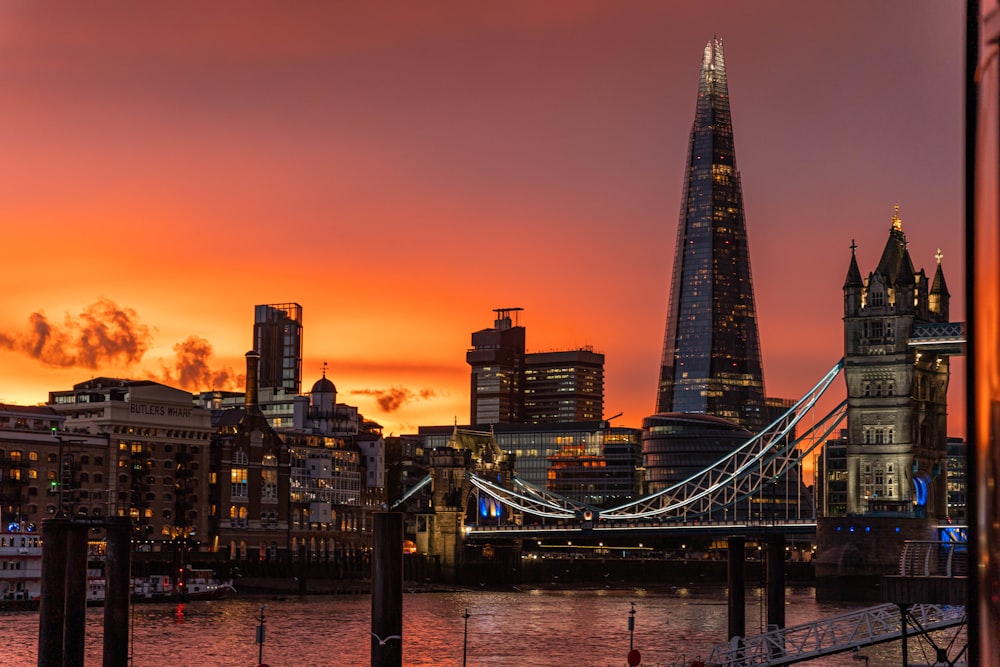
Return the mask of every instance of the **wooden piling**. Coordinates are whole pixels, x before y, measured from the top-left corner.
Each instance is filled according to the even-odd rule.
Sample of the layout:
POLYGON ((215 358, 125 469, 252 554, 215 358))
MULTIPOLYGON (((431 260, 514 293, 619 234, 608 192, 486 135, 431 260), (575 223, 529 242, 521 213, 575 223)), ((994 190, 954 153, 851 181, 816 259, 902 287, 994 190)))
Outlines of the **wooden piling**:
POLYGON ((129 623, 131 538, 132 524, 128 517, 110 517, 106 520, 107 544, 105 571, 106 589, 105 593, 103 667, 128 667, 129 657, 129 623))
POLYGON ((785 536, 781 534, 769 534, 767 540, 767 553, 766 557, 767 577, 767 624, 780 629, 785 627, 785 536))
POLYGON ((728 541, 728 639, 741 638, 745 636, 745 557, 745 538, 741 536, 729 536, 728 541))
POLYGON ((63 667, 78 667, 84 664, 88 551, 87 539, 89 530, 89 526, 71 523, 67 535, 65 579, 65 594, 63 640, 63 667))
POLYGON ((376 512, 374 516, 372 575, 371 667, 402 667, 402 602, 403 580, 402 572, 403 550, 403 514, 396 512, 376 512))
POLYGON ((42 535, 43 541, 41 571, 40 611, 37 667, 63 667, 63 636, 65 616, 66 586, 66 566, 68 534, 70 529, 70 519, 63 517, 42 520, 42 535))

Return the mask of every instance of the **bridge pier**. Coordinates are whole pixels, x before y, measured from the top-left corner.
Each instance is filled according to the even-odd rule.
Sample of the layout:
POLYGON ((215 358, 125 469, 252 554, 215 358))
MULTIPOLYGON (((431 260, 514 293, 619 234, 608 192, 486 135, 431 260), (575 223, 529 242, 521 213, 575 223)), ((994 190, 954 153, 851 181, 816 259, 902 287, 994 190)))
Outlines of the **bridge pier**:
POLYGON ((881 577, 897 573, 899 566, 899 556, 906 540, 932 541, 936 539, 933 523, 929 520, 903 516, 861 516, 819 518, 817 522, 817 553, 814 560, 817 600, 834 601, 881 602, 881 577))
POLYGON ((767 536, 766 573, 767 622, 769 629, 774 628, 780 629, 785 627, 785 536, 781 534, 772 534, 767 536))
POLYGON ((730 642, 735 638, 744 638, 746 633, 745 590, 745 538, 741 536, 729 536, 728 541, 728 635, 730 642))

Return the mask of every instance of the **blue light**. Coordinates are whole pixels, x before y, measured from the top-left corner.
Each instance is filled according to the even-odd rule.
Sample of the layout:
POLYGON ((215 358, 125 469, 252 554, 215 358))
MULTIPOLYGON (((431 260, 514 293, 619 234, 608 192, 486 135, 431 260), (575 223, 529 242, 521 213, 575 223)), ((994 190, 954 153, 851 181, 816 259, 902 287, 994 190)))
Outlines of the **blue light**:
POLYGON ((868 533, 872 532, 871 531, 870 525, 865 527, 865 532, 868 533))
POLYGON ((897 533, 901 532, 901 531, 900 527, 895 527, 895 532, 897 533))
POLYGON ((836 529, 837 532, 840 532, 841 531, 841 527, 839 526, 837 526, 836 529))
POLYGON ((917 506, 922 507, 926 505, 928 494, 928 480, 924 474, 914 476, 913 480, 915 489, 916 501, 917 506))
POLYGON ((850 526, 849 528, 849 532, 853 533, 855 531, 854 526, 850 526))

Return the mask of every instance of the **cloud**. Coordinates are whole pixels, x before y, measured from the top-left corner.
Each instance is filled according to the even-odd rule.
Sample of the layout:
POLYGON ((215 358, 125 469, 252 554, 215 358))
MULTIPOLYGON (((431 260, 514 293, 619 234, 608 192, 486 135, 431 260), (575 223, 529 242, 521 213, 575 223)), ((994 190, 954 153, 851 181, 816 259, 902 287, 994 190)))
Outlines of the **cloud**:
POLYGON ((372 395, 383 412, 390 413, 399 409, 406 403, 421 400, 427 400, 437 395, 432 388, 423 388, 417 391, 402 387, 393 387, 386 389, 364 389, 351 391, 351 395, 372 395))
POLYGON ((152 338, 149 328, 140 323, 135 309, 121 307, 109 299, 100 299, 75 316, 66 313, 62 326, 50 322, 42 311, 30 314, 28 330, 19 332, 0 332, 0 346, 23 353, 49 366, 66 368, 77 367, 96 369, 101 365, 112 364, 130 365, 139 362, 150 347, 152 338))
POLYGON ((190 336, 185 340, 172 346, 176 356, 173 368, 161 363, 164 373, 161 379, 164 383, 175 385, 192 391, 219 390, 242 390, 245 384, 245 375, 239 375, 231 368, 212 369, 210 362, 212 347, 208 340, 195 336, 190 336))

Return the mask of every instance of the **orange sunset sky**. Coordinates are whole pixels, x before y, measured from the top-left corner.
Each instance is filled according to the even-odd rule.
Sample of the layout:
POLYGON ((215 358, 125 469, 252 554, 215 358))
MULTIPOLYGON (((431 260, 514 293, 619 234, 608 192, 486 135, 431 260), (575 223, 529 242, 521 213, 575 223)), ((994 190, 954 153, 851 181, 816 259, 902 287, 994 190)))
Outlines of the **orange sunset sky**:
MULTIPOLYGON (((914 264, 932 276, 939 247, 952 297, 952 320, 963 320, 962 147, 963 3, 948 0, 563 2, 59 2, 11 0, 0 4, 0 212, 5 248, 0 276, 0 401, 31 405, 96 375, 157 380, 192 390, 241 388, 255 304, 295 301, 304 306, 304 382, 307 391, 327 362, 340 396, 393 434, 469 419, 469 370, 464 358, 473 331, 492 326, 493 307, 521 307, 530 352, 590 345, 606 355, 605 414, 625 413, 615 423, 634 427, 653 411, 688 138, 693 117, 702 49, 714 34, 724 39, 738 165, 742 179, 767 394, 797 399, 842 356, 842 288, 855 238, 864 275, 877 264, 897 201, 914 264)), ((950 396, 950 433, 964 435, 964 359, 955 359, 950 396)))

